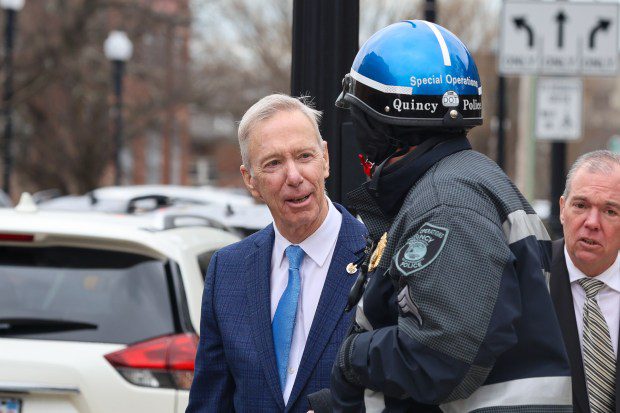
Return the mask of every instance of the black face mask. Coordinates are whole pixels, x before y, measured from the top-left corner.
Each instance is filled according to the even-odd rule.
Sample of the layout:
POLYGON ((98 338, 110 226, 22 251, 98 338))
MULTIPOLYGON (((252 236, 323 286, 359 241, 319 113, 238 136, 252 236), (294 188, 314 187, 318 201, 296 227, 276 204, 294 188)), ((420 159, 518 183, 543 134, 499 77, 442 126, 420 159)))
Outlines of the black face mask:
POLYGON ((398 126, 381 123, 368 115, 356 106, 352 105, 350 109, 352 117, 355 136, 363 155, 365 155, 367 160, 375 165, 380 165, 389 158, 401 155, 406 153, 410 147, 417 146, 430 139, 434 139, 438 136, 449 138, 466 135, 466 131, 463 129, 424 128, 417 126, 398 126))
POLYGON ((389 125, 376 122, 361 110, 352 105, 351 112, 355 136, 363 155, 366 156, 367 160, 375 164, 380 164, 404 144, 391 136, 389 125))

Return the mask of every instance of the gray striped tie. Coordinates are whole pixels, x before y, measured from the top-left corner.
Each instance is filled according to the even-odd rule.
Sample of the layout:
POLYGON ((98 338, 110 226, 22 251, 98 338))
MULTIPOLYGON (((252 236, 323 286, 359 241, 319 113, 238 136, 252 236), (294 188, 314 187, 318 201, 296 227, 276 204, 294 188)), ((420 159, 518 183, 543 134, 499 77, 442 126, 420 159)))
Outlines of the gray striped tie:
POLYGON ((578 281, 583 288, 586 294, 583 316, 583 359, 591 413, 608 413, 615 410, 615 398, 614 394, 615 378, 615 359, 608 326, 602 314, 596 298, 599 291, 606 285, 602 282, 593 278, 583 278, 578 281))

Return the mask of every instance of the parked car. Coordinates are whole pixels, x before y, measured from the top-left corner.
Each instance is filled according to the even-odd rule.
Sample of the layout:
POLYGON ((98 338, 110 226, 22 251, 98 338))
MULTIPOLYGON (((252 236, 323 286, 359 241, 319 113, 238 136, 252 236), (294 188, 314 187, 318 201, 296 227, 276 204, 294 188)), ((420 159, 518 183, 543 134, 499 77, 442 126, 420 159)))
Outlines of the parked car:
POLYGON ((220 188, 209 186, 197 187, 174 185, 133 185, 131 186, 116 186, 104 187, 93 190, 84 195, 74 196, 73 195, 48 198, 39 203, 41 209, 76 211, 87 211, 131 213, 151 210, 175 204, 194 205, 251 205, 255 203, 252 197, 247 193, 243 194, 236 190, 227 188, 220 188))
POLYGON ((240 205, 226 205, 212 204, 210 205, 174 205, 162 208, 153 212, 153 215, 161 216, 164 221, 168 217, 173 217, 178 215, 180 218, 178 221, 182 222, 192 217, 199 219, 211 220, 215 223, 219 223, 227 229, 234 232, 243 237, 247 236, 265 227, 273 221, 272 216, 268 208, 265 204, 240 205))
POLYGON ((42 201, 38 203, 40 209, 47 210, 78 211, 94 211, 114 213, 143 214, 158 213, 163 210, 169 211, 159 215, 182 213, 186 215, 190 214, 217 222, 235 231, 242 236, 246 236, 268 225, 272 220, 268 207, 264 204, 257 204, 249 194, 241 192, 237 189, 208 187, 196 187, 165 185, 139 185, 133 186, 99 188, 81 196, 39 197, 42 201))
POLYGON ((187 405, 199 330, 201 299, 205 272, 212 254, 218 249, 239 239, 235 234, 206 226, 180 226, 153 224, 148 216, 42 211, 24 196, 15 209, 0 208, 0 411, 14 413, 64 412, 151 412, 181 413, 187 405))
POLYGON ((0 208, 5 207, 11 207, 12 205, 12 203, 10 197, 4 191, 0 189, 0 208))

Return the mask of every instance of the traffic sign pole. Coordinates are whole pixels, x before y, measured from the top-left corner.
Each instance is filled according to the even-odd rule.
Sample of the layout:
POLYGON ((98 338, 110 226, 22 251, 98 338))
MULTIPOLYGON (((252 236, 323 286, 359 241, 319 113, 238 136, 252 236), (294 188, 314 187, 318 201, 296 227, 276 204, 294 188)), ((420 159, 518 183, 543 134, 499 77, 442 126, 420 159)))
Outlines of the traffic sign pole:
MULTIPOLYGON (((499 75, 553 75, 566 76, 601 75, 606 76, 615 75, 618 71, 618 44, 619 32, 618 15, 619 5, 615 3, 558 1, 546 2, 527 0, 506 0, 503 5, 500 26, 502 30, 499 49, 499 75)), ((559 220, 559 198, 563 192, 566 169, 566 143, 556 140, 577 139, 582 135, 581 111, 581 100, 582 86, 573 79, 564 78, 556 79, 541 78, 537 95, 536 122, 536 138, 554 140, 552 144, 551 177, 551 207, 550 228, 556 237, 563 232, 559 220)))
POLYGON ((559 200, 564 188, 566 173, 566 142, 553 142, 552 147, 551 172, 551 208, 549 222, 549 226, 552 233, 552 239, 556 239, 561 237, 563 233, 563 229, 560 220, 559 200))
POLYGON ((504 76, 500 75, 498 77, 497 100, 497 117, 498 121, 497 138, 496 161, 499 167, 505 170, 505 115, 505 86, 506 80, 504 76))
POLYGON ((502 11, 500 26, 502 30, 499 51, 499 72, 504 75, 513 74, 521 75, 528 74, 565 75, 615 75, 618 69, 618 4, 597 2, 567 2, 563 1, 549 2, 516 0, 505 2, 502 11))
POLYGON ((293 34, 291 92, 294 96, 309 95, 313 98, 317 108, 323 112, 320 128, 321 134, 328 143, 331 171, 325 186, 332 200, 343 204, 345 193, 363 183, 365 178, 356 155, 358 152, 349 113, 335 107, 334 103, 342 88, 342 79, 349 70, 358 49, 359 0, 293 0, 293 34))
POLYGON ((551 146, 550 183, 551 208, 549 220, 549 228, 554 238, 562 237, 562 227, 559 217, 559 200, 564 188, 566 172, 566 142, 559 140, 577 139, 582 136, 582 82, 580 78, 557 77, 539 79, 537 91, 536 114, 536 136, 539 140, 548 139, 554 140, 551 146))
POLYGON ((578 140, 582 135, 583 88, 582 79, 573 77, 543 77, 538 80, 536 96, 536 122, 535 135, 538 140, 578 140))

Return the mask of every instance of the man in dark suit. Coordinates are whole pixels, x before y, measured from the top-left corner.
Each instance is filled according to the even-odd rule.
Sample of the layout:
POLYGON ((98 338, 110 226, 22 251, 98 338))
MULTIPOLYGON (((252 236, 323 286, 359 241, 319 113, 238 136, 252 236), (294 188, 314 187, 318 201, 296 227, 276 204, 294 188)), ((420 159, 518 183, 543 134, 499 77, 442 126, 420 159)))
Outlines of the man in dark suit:
POLYGON ((618 333, 620 321, 620 202, 620 156, 609 151, 596 151, 581 156, 571 168, 568 174, 565 191, 560 200, 560 213, 564 237, 554 242, 550 284, 551 294, 560 323, 572 370, 573 400, 575 412, 620 412, 620 389, 618 351, 618 333))
POLYGON ((249 191, 268 205, 274 220, 273 224, 240 242, 219 251, 212 258, 205 281, 203 297, 200 340, 195 365, 195 374, 187 412, 306 412, 309 407, 306 395, 329 385, 330 372, 340 345, 351 323, 350 315, 344 313, 349 290, 356 277, 347 272, 347 264, 358 260, 365 246, 365 227, 344 209, 326 198, 324 183, 329 174, 329 160, 326 144, 321 138, 318 127, 319 113, 300 100, 284 95, 270 95, 260 100, 247 111, 239 125, 239 140, 242 158, 241 174, 249 191))

